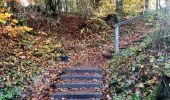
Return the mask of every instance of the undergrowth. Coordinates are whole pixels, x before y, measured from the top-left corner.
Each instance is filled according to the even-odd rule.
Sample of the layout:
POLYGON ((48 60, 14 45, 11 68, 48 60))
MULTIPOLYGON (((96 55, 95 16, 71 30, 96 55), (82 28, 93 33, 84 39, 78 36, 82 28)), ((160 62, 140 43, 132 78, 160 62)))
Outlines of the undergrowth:
POLYGON ((126 50, 122 50, 119 54, 115 54, 111 63, 111 67, 113 75, 112 74, 112 79, 110 83, 111 91, 114 100, 127 100, 125 99, 132 100, 139 100, 143 99, 150 100, 154 100, 156 99, 156 95, 157 87, 159 83, 158 74, 160 73, 160 69, 163 65, 158 66, 154 61, 157 59, 157 55, 151 46, 151 44, 152 46, 154 41, 152 37, 153 36, 146 36, 143 41, 139 46, 131 47, 130 48, 126 50))

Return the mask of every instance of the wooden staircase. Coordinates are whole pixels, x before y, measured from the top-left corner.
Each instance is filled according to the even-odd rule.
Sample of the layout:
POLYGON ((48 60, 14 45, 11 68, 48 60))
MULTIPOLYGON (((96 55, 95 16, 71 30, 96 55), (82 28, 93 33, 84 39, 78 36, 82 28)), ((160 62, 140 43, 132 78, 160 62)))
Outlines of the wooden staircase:
POLYGON ((60 76, 60 83, 55 84, 56 90, 56 92, 50 97, 54 100, 85 100, 92 100, 90 99, 100 100, 102 97, 102 86, 103 88, 102 79, 102 72, 101 70, 97 68, 89 67, 84 68, 78 67, 80 68, 67 68, 63 70, 63 72, 64 74, 60 76))

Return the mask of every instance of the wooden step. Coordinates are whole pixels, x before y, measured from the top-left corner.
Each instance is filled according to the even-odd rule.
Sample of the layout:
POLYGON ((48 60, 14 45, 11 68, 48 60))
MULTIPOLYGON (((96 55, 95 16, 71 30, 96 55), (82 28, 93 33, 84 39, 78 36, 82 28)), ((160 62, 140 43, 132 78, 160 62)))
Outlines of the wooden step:
POLYGON ((54 86, 57 88, 90 88, 95 87, 102 88, 102 83, 89 83, 85 82, 87 83, 83 82, 81 83, 59 83, 54 86))
POLYGON ((62 92, 64 93, 55 93, 52 97, 52 98, 61 100, 62 98, 69 99, 88 99, 93 98, 97 99, 98 98, 100 100, 101 97, 102 99, 102 92, 96 92, 92 93, 86 92, 74 92, 68 93, 62 92))
POLYGON ((79 69, 81 68, 76 69, 66 68, 63 70, 63 72, 68 73, 100 73, 100 75, 102 71, 98 69, 91 68, 87 69, 89 68, 85 69, 79 69))
POLYGON ((78 79, 82 80, 87 79, 102 79, 102 76, 100 75, 91 76, 83 75, 64 75, 60 76, 61 81, 62 80, 71 79, 78 79))

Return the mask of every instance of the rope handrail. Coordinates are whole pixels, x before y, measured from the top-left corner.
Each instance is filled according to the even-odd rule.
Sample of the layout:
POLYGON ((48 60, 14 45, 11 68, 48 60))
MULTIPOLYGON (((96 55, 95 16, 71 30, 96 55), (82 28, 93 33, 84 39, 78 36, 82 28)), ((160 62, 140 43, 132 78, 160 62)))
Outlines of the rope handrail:
POLYGON ((115 27, 119 26, 130 23, 141 18, 145 17, 147 15, 140 15, 142 16, 137 16, 133 18, 123 21, 116 23, 118 24, 112 25, 115 27))
POLYGON ((168 9, 168 7, 166 7, 156 10, 152 10, 148 11, 143 15, 134 17, 130 19, 123 21, 116 23, 118 24, 113 25, 115 33, 114 31, 114 37, 115 37, 114 41, 115 47, 115 53, 119 53, 119 27, 122 25, 126 24, 131 23, 141 18, 147 17, 149 15, 153 15, 159 12, 160 11, 164 11, 168 9), (152 13, 155 12, 156 11, 156 13, 152 13))
MULTIPOLYGON (((145 17, 149 15, 152 15, 152 12, 156 11, 154 10, 149 10, 151 11, 147 11, 147 13, 143 15, 137 16, 130 19, 128 19, 124 21, 119 22, 116 24, 112 26, 114 27, 120 26, 126 24, 131 23, 137 20, 145 17)), ((166 10, 168 8, 166 7, 162 8, 158 10, 166 10)))

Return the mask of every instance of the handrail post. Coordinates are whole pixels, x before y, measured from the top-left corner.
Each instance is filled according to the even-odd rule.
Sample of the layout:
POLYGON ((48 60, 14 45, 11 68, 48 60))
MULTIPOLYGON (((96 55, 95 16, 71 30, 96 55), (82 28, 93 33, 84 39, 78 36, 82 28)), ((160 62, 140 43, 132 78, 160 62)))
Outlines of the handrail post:
POLYGON ((115 28, 115 34, 114 32, 115 36, 114 35, 115 38, 115 42, 114 40, 115 46, 115 53, 119 53, 119 25, 116 25, 115 28))
POLYGON ((122 25, 130 23, 140 18, 142 18, 146 16, 144 15, 140 15, 142 16, 138 16, 131 19, 124 21, 116 23, 118 24, 113 25, 114 29, 115 29, 114 32, 114 45, 115 53, 119 53, 120 52, 119 45, 119 32, 120 30, 119 29, 121 26, 122 25))

